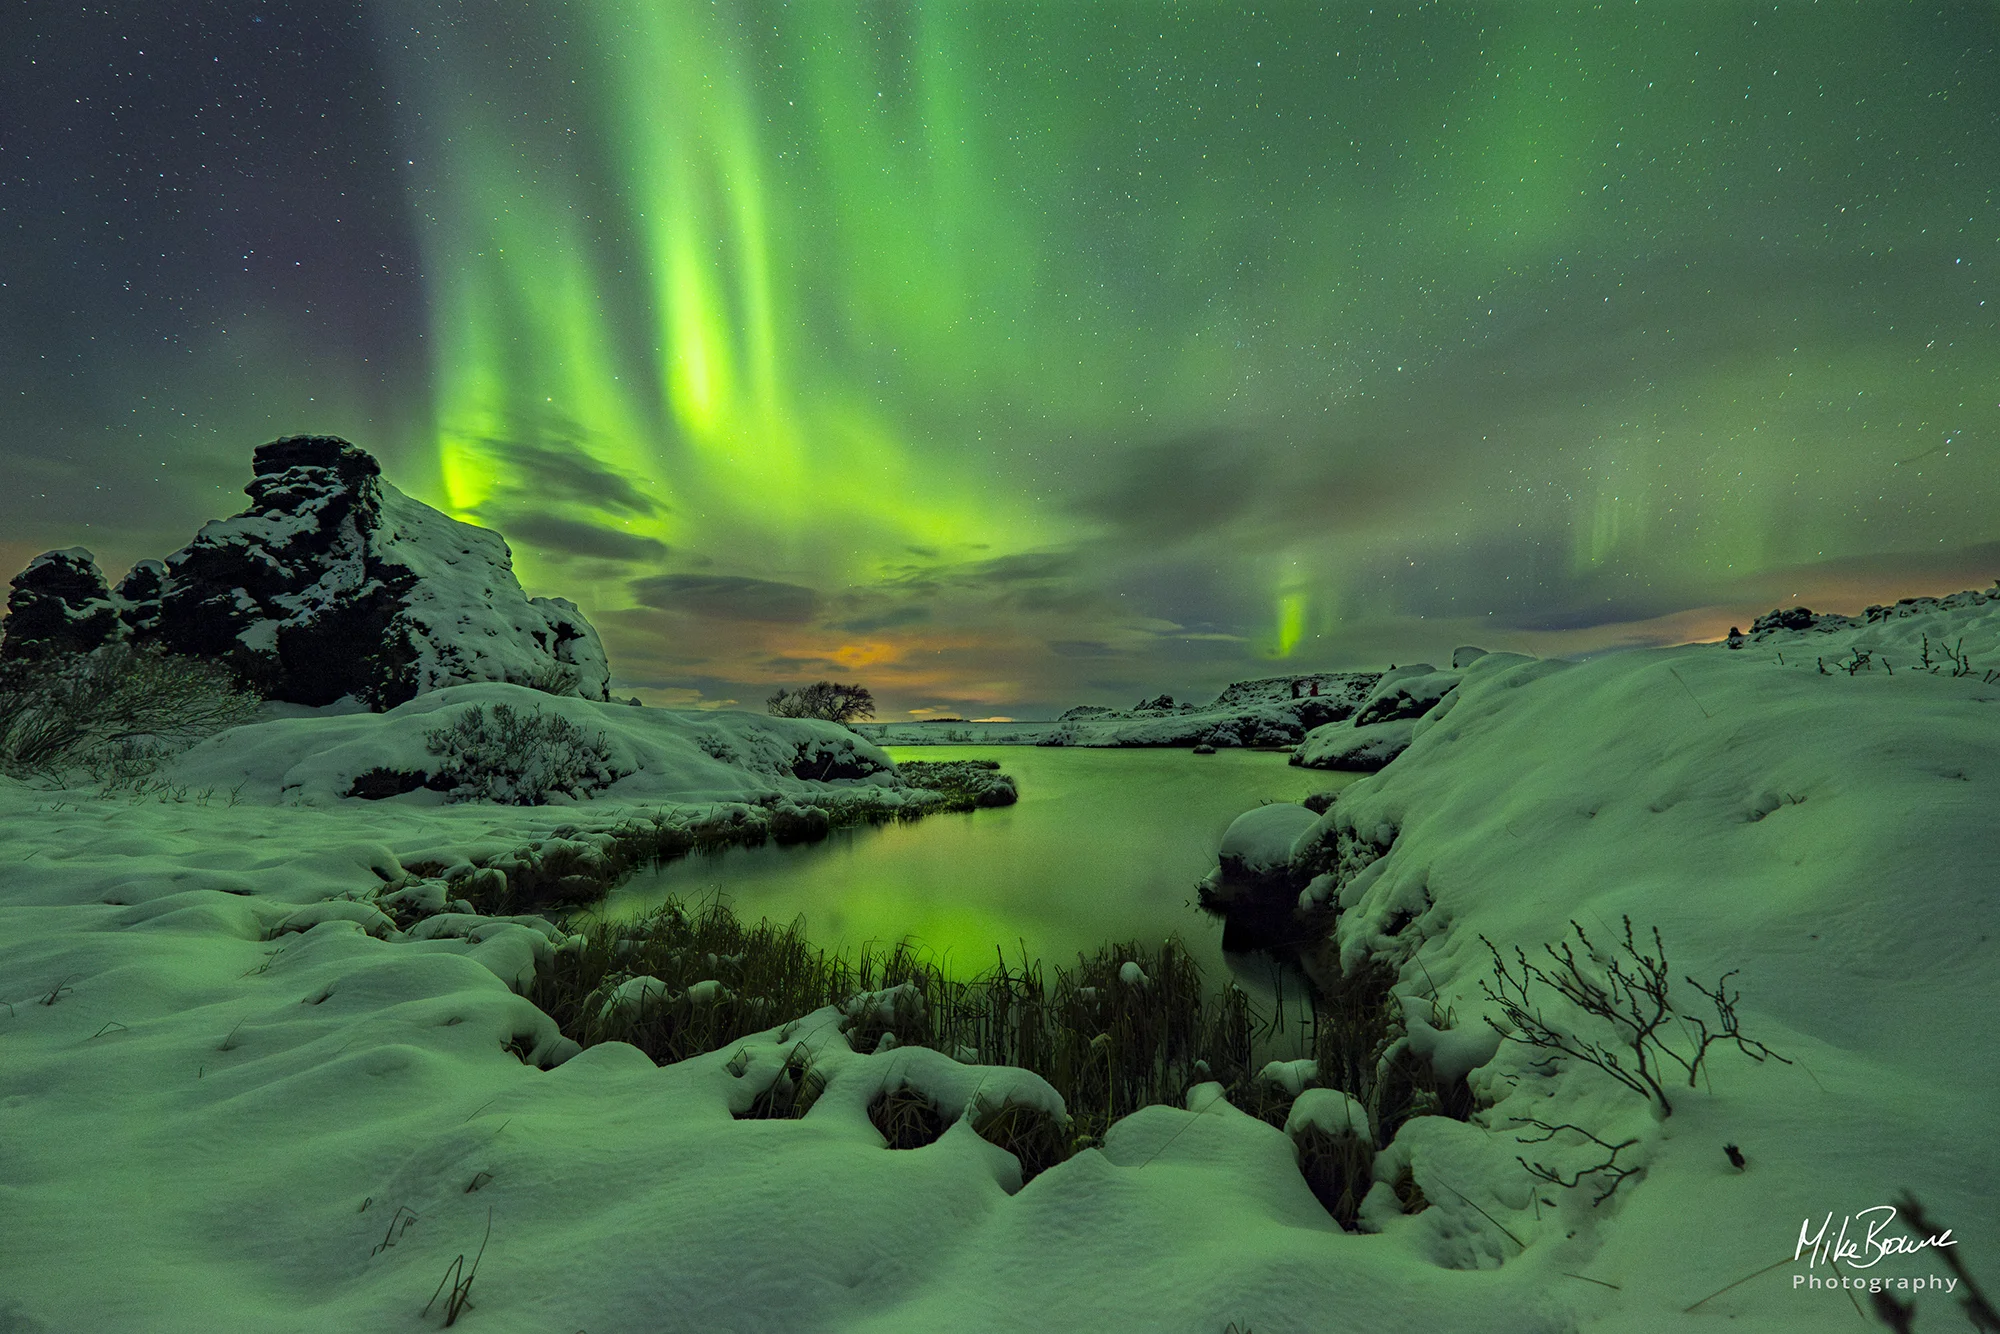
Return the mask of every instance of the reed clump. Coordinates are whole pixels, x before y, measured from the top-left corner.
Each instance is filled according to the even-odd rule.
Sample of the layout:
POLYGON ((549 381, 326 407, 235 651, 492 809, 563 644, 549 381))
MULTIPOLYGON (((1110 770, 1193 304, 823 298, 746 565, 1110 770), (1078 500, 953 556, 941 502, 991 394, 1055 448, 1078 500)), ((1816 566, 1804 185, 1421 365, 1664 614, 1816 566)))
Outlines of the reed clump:
POLYGON ((585 922, 539 971, 531 998, 578 1044, 630 1041, 660 1065, 715 1051, 826 1006, 842 1007, 841 1031, 854 1050, 869 1052, 901 1046, 926 1046, 968 1063, 1022 1067, 1039 1075, 1059 1092, 1072 1117, 1067 1142, 1058 1146, 1019 1109, 1008 1104, 982 1112, 991 1137, 1033 1146, 1031 1156, 1046 1159, 1101 1140, 1111 1122, 1145 1105, 1182 1103, 1191 1085, 1211 1080, 1248 1089, 1258 1018, 1238 988, 1208 995, 1198 965, 1175 939, 1154 948, 1134 942, 1105 947, 1068 969, 1025 960, 1016 967, 997 955, 994 969, 968 979, 949 976, 928 953, 906 941, 850 958, 813 948, 796 924, 744 923, 721 903, 692 906, 672 901, 642 920, 585 922))
MULTIPOLYGON (((813 947, 797 924, 744 923, 722 903, 669 903, 642 920, 588 922, 540 968, 531 997, 578 1044, 629 1041, 661 1065, 722 1049, 832 1006, 839 1032, 856 1052, 924 1046, 968 1064, 1021 1067, 1042 1077, 1063 1099, 1067 1124, 1017 1102, 968 1109, 974 1129, 1021 1160, 1024 1181, 1085 1147, 1100 1145, 1113 1122, 1148 1105, 1184 1106, 1193 1086, 1215 1082, 1236 1107, 1282 1127, 1295 1094, 1261 1077, 1254 1055, 1270 1027, 1237 986, 1212 990, 1181 942, 1108 944, 1067 968, 1025 958, 1016 966, 997 954, 993 968, 969 978, 951 976, 930 953, 906 941, 849 957, 813 947)), ((1385 964, 1314 997, 1311 1085, 1346 1090, 1370 1112, 1361 1144, 1373 1152, 1413 1115, 1468 1113, 1469 1095, 1440 1085, 1409 1047, 1389 988, 1396 976, 1385 964)), ((870 1111, 888 1143, 909 1148, 936 1139, 957 1110, 920 1107, 920 1089, 891 1090, 870 1111)), ((824 1083, 802 1043, 746 1116, 780 1119, 805 1115, 824 1083)), ((1330 1209, 1349 1227, 1367 1180, 1342 1152, 1305 1157, 1339 1167, 1322 1183, 1330 1209)))

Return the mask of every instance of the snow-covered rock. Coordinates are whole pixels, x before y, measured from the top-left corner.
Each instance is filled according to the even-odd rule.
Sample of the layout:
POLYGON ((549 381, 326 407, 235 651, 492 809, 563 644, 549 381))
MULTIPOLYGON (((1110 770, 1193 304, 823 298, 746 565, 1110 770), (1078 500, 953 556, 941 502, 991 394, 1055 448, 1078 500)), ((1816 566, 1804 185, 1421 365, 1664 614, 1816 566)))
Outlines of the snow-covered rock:
POLYGON ((1308 733, 1293 754, 1292 763, 1309 768, 1349 770, 1368 772, 1380 770, 1404 751, 1412 741, 1417 720, 1405 718, 1357 727, 1349 723, 1331 724, 1308 733))
MULTIPOLYGON (((121 584, 116 602, 134 640, 159 642, 172 651, 226 661, 269 699, 318 706, 352 695, 379 709, 392 707, 424 692, 463 682, 508 681, 593 700, 607 699, 608 670, 599 636, 575 605, 561 598, 527 598, 512 570, 510 550, 500 535, 451 518, 386 484, 372 455, 337 437, 299 436, 276 440, 255 450, 249 510, 205 525, 190 544, 161 563, 141 562, 121 584)), ((101 577, 90 567, 65 570, 65 588, 101 577)))
POLYGON ((1351 1136, 1366 1140, 1370 1137, 1370 1122, 1366 1108, 1348 1092, 1330 1088, 1308 1088, 1299 1093, 1288 1115, 1284 1129, 1287 1135, 1297 1136, 1310 1127, 1337 1136, 1351 1136))
POLYGON ((672 989, 662 979, 649 975, 641 975, 626 979, 611 990, 599 1007, 599 1018, 605 1019, 643 1014, 649 1008, 664 1003, 672 993, 672 989))
POLYGON ((118 608, 91 552, 79 546, 40 554, 10 581, 7 618, 0 628, 0 658, 18 659, 46 653, 86 652, 102 644, 120 629, 118 608))
POLYGON ((1268 802, 1237 817, 1226 830, 1217 856, 1218 865, 1196 886, 1201 906, 1225 917, 1224 949, 1272 948, 1288 931, 1299 886, 1292 869, 1296 842, 1316 829, 1322 817, 1301 804, 1268 802))
POLYGON ((1219 861, 1225 877, 1243 876, 1258 877, 1285 873, 1290 866, 1294 845, 1298 838, 1316 825, 1321 818, 1303 805, 1273 802, 1257 807, 1237 817, 1225 832, 1219 852, 1219 861))
POLYGON ((1924 671, 1926 653, 1932 666, 1947 673, 1962 668, 1965 675, 1973 674, 1970 660, 1978 659, 1981 673, 1997 665, 1991 660, 2000 653, 2000 580, 1985 590, 1967 590, 1939 597, 1915 597, 1865 608, 1859 615, 1817 614, 1803 607, 1775 609, 1754 621, 1747 641, 1781 655, 1792 648, 1822 656, 1830 667, 1841 654, 1856 651, 1889 661, 1882 670, 1916 668, 1924 671), (1946 658, 1946 650, 1965 656, 1961 659, 1946 658))
POLYGON ((1231 683, 1212 701, 1203 705, 1175 704, 1165 695, 1128 710, 1081 708, 1069 710, 1038 739, 1041 745, 1106 747, 1153 746, 1281 747, 1296 743, 1309 729, 1351 717, 1377 683, 1377 673, 1311 673, 1231 683))
POLYGON ((1420 717, 1434 706, 1459 684, 1460 673, 1453 671, 1438 671, 1426 663, 1413 666, 1397 668, 1385 673, 1354 713, 1352 721, 1357 728, 1377 723, 1420 717))
POLYGON ((1275 1060, 1266 1063, 1259 1072, 1258 1079, 1283 1090, 1292 1098, 1296 1098, 1308 1088, 1313 1086, 1318 1078, 1318 1063, 1315 1058, 1307 1057, 1290 1060, 1275 1060))

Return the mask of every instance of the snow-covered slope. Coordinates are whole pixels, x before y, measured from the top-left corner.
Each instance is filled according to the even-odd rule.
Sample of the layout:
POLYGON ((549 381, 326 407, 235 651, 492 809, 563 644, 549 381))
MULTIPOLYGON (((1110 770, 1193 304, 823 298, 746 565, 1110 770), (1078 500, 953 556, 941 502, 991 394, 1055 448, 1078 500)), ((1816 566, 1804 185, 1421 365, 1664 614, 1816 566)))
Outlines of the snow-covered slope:
MULTIPOLYGON (((1409 1122, 1397 1144, 1435 1208, 1389 1229, 1459 1233, 1511 1267, 1548 1253, 1588 1280, 1561 1289, 1589 1329, 1678 1329, 1685 1308, 1770 1263, 1791 1258, 1802 1220, 1843 1219, 1911 1192, 1957 1234, 1972 1270, 2000 1287, 1992 1189, 2000 1171, 2000 843, 2000 672, 2000 602, 1974 595, 1905 616, 1766 635, 1739 652, 1717 645, 1621 654, 1582 664, 1493 655, 1469 666, 1448 713, 1423 719, 1411 747, 1378 774, 1351 785, 1295 852, 1301 871, 1332 864, 1302 897, 1341 909, 1322 970, 1355 969, 1372 957, 1396 966, 1412 1044, 1480 1063, 1472 1084, 1490 1105, 1469 1125, 1434 1116, 1409 1122), (1683 978, 1740 990, 1740 1029, 1794 1062, 1754 1062, 1725 1043, 1710 1054, 1697 1088, 1672 1080, 1668 1116, 1602 1071, 1486 1032, 1496 974, 1485 940, 1550 966, 1542 947, 1582 929, 1608 953, 1629 915, 1643 944, 1659 928, 1679 1004, 1716 1025, 1717 1013, 1683 978), (1606 1156, 1572 1130, 1536 1146, 1527 1120, 1582 1127, 1612 1143, 1632 1139, 1618 1163, 1645 1169, 1599 1207, 1602 1173, 1572 1191, 1534 1182, 1516 1155, 1572 1173, 1606 1156), (1926 638, 1964 655, 1929 672, 1920 668, 1926 638), (1470 1179, 1488 1183, 1475 1211, 1451 1192, 1470 1179)), ((1861 1327, 1845 1293, 1802 1286, 1831 1272, 1800 1258, 1703 1304, 1703 1319, 1751 1329, 1861 1327)), ((1903 1277, 1950 1272, 1929 1253, 1844 1274, 1903 1277)), ((1616 1038, 1544 992, 1549 1014, 1602 1041, 1616 1038)), ((1960 1328, 1944 1298, 1922 1301, 1924 1330, 1960 1328)))
MULTIPOLYGON (((1420 1115, 1376 1161, 1384 1179, 1406 1164, 1430 1206, 1409 1216, 1373 1194, 1372 1235, 1340 1232, 1306 1188, 1286 1134, 1196 1087, 1186 1109, 1151 1107, 1022 1188, 1009 1158, 960 1126, 926 1149, 890 1152, 862 1111, 875 1090, 908 1077, 953 1105, 1006 1091, 1042 1097, 1019 1073, 958 1066, 928 1052, 846 1053, 828 1012, 666 1069, 615 1043, 571 1056, 546 1019, 514 991, 538 953, 561 946, 533 922, 443 914, 433 934, 396 934, 359 902, 419 865, 516 846, 595 810, 339 800, 271 805, 187 786, 140 800, 0 784, 0 1329, 43 1331, 416 1330, 442 1323, 418 1313, 456 1260, 478 1265, 466 1330, 1064 1330, 1436 1332, 1867 1329, 1846 1291, 1793 1287, 1795 1279, 1946 1274, 1931 1252, 1860 1270, 1790 1263, 1804 1220, 1843 1219, 1914 1188, 1991 1289, 2000 1279, 1992 1196, 2000 1122, 1993 1015, 1999 1011, 2000 685, 1905 664, 1906 649, 1945 638, 1978 668, 2000 665, 2000 609, 1984 602, 1850 632, 1891 634, 1849 675, 1854 638, 1648 651, 1575 664, 1496 658, 1466 667, 1453 704, 1381 773, 1352 785, 1300 843, 1333 837, 1338 953, 1393 963, 1413 1044, 1470 1077, 1488 1105, 1470 1122, 1420 1115), (1665 1115, 1576 1061, 1548 1066, 1483 1027, 1486 948, 1537 950, 1577 922, 1601 940, 1625 915, 1662 931, 1676 977, 1737 973, 1742 1030, 1794 1062, 1757 1064, 1725 1047, 1665 1115), (1588 1127, 1645 1170, 1605 1202, 1530 1177, 1519 1157, 1576 1173, 1596 1151, 1573 1131, 1527 1146, 1517 1117, 1588 1127), (734 1120, 732 1114, 798 1043, 819 1044, 829 1087, 801 1121, 734 1120)), ((276 731, 206 753, 216 772, 301 773, 299 793, 324 792, 342 777, 276 731)), ((1919 1330, 1961 1328, 1945 1294, 1924 1294, 1919 1330)))

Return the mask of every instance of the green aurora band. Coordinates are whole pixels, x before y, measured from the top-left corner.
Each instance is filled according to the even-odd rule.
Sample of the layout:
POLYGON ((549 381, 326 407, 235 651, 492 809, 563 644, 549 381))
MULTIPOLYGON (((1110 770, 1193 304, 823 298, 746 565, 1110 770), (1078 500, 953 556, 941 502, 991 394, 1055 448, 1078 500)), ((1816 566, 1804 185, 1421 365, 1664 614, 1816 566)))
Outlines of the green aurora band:
POLYGON ((902 701, 1049 699, 1033 661, 975 674, 945 650, 976 651, 982 616, 1049 639, 1088 621, 1084 658, 1129 660, 1171 645, 1190 679, 1288 659, 1319 667, 1463 628, 1594 631, 1600 644, 1673 613, 1833 586, 1796 573, 1871 553, 1963 551, 1990 542, 1999 358, 1981 278, 1996 258, 1994 92, 1991 10, 1927 19, 1879 8, 1644 7, 1610 15, 1529 4, 1387 17, 1353 8, 921 3, 871 5, 583 0, 510 9, 510 22, 404 7, 377 23, 400 86, 430 293, 438 486, 448 509, 516 536, 527 578, 580 597, 636 661, 692 596, 741 586, 767 598, 742 637, 684 670, 753 683, 825 666, 875 670, 902 701), (1007 597, 980 603, 971 573, 1005 570, 1007 597), (1554 590, 1555 613, 1505 601, 1530 583, 1554 590), (1015 581, 1077 559, 1090 574, 1015 581))

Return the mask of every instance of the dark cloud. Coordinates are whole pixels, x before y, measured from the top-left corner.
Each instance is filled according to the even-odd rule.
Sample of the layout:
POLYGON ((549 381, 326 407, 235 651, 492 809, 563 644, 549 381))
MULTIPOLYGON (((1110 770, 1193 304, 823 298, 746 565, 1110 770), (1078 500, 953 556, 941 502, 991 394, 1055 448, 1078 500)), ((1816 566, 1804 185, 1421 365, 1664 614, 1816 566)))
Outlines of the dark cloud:
POLYGON ((1075 551, 1022 552, 985 560, 934 563, 893 567, 884 585, 899 591, 935 592, 948 588, 972 589, 1009 587, 1074 577, 1083 566, 1075 551))
POLYGON ((1345 413, 1339 426, 1303 430, 1281 421, 1252 422, 1228 429, 1210 428, 1160 439, 1112 443, 1099 452, 1106 461, 1080 486, 1069 508, 1079 517, 1104 526, 1103 535, 1083 548, 1093 568, 1120 561, 1158 566, 1234 559, 1230 553, 1270 549, 1275 543, 1321 539, 1352 523, 1367 523, 1413 493, 1436 486, 1442 444, 1435 436, 1413 432, 1407 422, 1382 421, 1378 410, 1368 406, 1345 413))
POLYGON ((838 628, 857 633, 863 633, 928 622, 931 618, 931 611, 925 606, 910 605, 870 614, 865 614, 837 622, 838 628))
POLYGON ((521 490, 541 501, 553 499, 648 516, 660 513, 663 507, 646 495, 632 479, 598 462, 577 445, 567 440, 530 441, 489 438, 479 443, 484 451, 512 466, 520 475, 521 490))
POLYGON ((1048 643, 1049 651, 1059 657, 1075 659, 1103 659, 1129 656, 1127 651, 1100 642, 1076 640, 1055 640, 1048 643))
POLYGON ((659 563, 669 554, 670 548, 658 540, 584 522, 547 515, 527 514, 497 514, 492 517, 499 530, 511 540, 518 540, 551 551, 624 562, 659 563))
POLYGON ((1937 549, 1861 555, 1774 569, 1739 581, 1754 588, 1775 588, 1789 584, 1835 579, 1891 578, 1908 581, 1932 579, 1940 581, 1932 591, 1936 596, 1978 584, 1979 579, 2000 579, 2000 540, 1937 549))
POLYGON ((1704 603, 1708 591, 1695 581, 1615 562, 1577 568, 1567 527, 1552 521, 1507 536, 1486 536, 1445 543, 1413 543, 1386 551, 1369 565, 1360 583, 1360 594, 1378 613, 1436 621, 1487 613, 1505 627, 1542 631, 1569 631, 1650 619, 1704 603))
POLYGON ((804 586, 739 576, 676 574, 634 579, 629 586, 634 599, 648 607, 718 619, 788 623, 801 623, 811 620, 818 611, 818 594, 804 586))
POLYGON ((1624 600, 1609 599, 1564 605, 1552 605, 1509 618, 1509 628, 1542 632, 1574 631, 1621 625, 1650 620, 1703 604, 1703 600, 1684 597, 1657 597, 1624 600))
POLYGON ((998 558, 965 566, 957 575, 958 580, 968 586, 987 585, 1010 585, 1068 578, 1078 573, 1079 561, 1074 552, 1028 552, 998 558))
POLYGON ((1134 449, 1119 451, 1124 470, 1083 493, 1072 505, 1080 514, 1143 534, 1180 538, 1224 526, 1252 509, 1258 494, 1256 457, 1266 452, 1237 430, 1209 429, 1185 434, 1134 449))

